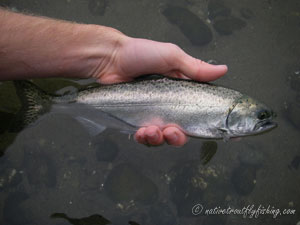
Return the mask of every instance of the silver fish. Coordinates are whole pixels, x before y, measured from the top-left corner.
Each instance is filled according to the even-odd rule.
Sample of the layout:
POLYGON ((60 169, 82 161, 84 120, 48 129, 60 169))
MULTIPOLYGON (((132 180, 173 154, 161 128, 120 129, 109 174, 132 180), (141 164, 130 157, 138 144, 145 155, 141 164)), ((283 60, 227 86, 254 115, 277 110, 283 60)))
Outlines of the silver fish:
POLYGON ((130 133, 134 132, 141 127, 151 125, 156 125, 162 128, 173 124, 180 127, 185 134, 195 137, 208 138, 225 138, 236 137, 257 134, 274 128, 277 124, 273 122, 274 112, 265 105, 237 91, 212 84, 204 83, 188 80, 184 80, 165 78, 158 78, 111 85, 103 85, 76 92, 78 93, 61 96, 52 96, 46 93, 33 84, 27 81, 14 81, 18 94, 23 101, 23 116, 24 126, 30 124, 34 121, 39 118, 39 115, 47 113, 65 113, 71 115, 86 127, 94 135, 99 133, 107 127, 112 127, 130 133))

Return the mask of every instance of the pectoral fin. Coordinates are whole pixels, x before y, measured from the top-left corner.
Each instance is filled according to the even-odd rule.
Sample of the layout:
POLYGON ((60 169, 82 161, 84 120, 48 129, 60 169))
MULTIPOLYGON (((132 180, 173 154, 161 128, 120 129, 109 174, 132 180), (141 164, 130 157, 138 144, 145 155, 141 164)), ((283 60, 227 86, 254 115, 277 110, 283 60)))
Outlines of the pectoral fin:
POLYGON ((219 131, 221 136, 222 136, 224 142, 228 142, 228 141, 230 138, 230 136, 227 129, 219 128, 218 129, 219 131))
POLYGON ((115 129, 122 132, 129 133, 133 133, 138 129, 117 116, 105 112, 98 108, 96 108, 82 104, 75 104, 71 105, 69 104, 65 105, 63 104, 57 105, 59 104, 52 106, 52 113, 66 114, 76 119, 82 126, 86 128, 91 136, 95 136, 103 132, 106 128, 115 129))
POLYGON ((98 124, 95 122, 86 118, 78 116, 79 117, 75 117, 76 120, 82 125, 86 128, 91 136, 95 136, 103 132, 106 128, 106 127, 100 124, 98 124))

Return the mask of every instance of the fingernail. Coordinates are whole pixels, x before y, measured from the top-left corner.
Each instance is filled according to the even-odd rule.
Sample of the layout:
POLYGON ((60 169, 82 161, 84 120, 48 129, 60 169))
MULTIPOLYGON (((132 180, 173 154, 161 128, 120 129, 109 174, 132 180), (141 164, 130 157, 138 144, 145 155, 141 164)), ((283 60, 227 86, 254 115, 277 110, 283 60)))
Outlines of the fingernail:
POLYGON ((217 67, 228 70, 228 69, 227 65, 216 65, 217 67))
POLYGON ((155 141, 158 139, 158 134, 157 133, 153 133, 149 135, 148 136, 148 137, 155 141))

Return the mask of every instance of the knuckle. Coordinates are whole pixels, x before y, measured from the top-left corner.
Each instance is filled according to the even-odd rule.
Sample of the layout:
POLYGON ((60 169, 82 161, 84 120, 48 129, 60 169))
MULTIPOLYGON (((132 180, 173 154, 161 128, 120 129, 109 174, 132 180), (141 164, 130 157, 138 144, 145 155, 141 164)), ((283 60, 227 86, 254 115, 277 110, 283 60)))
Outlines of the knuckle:
POLYGON ((170 53, 171 51, 173 55, 175 51, 175 54, 177 52, 181 52, 182 50, 178 45, 171 43, 166 43, 166 45, 170 51, 170 53))

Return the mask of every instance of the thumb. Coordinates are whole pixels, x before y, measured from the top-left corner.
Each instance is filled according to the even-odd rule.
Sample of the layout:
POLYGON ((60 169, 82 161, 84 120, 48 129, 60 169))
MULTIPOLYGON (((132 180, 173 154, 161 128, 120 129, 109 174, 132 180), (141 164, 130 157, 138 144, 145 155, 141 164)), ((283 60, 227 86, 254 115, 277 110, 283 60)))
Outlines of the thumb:
POLYGON ((228 70, 227 66, 225 65, 212 65, 198 59, 192 57, 184 52, 182 52, 182 55, 180 60, 179 61, 179 71, 185 75, 185 76, 190 78, 194 80, 201 81, 205 82, 215 80, 224 75, 228 70))

